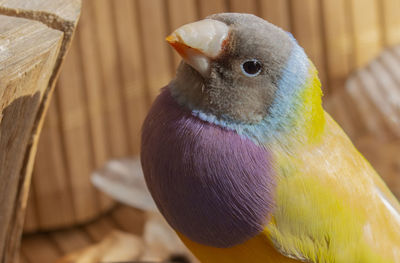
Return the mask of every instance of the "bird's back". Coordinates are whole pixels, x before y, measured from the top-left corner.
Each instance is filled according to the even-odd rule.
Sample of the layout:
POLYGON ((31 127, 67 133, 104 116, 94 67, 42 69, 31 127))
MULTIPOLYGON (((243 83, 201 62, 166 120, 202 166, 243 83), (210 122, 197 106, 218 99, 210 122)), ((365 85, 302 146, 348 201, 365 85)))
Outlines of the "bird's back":
POLYGON ((300 259, 305 258, 314 262, 400 262, 400 226, 399 203, 372 167, 356 149, 342 130, 329 115, 325 114, 326 123, 324 131, 319 141, 312 145, 304 145, 290 154, 277 152, 276 158, 279 162, 280 177, 275 193, 276 207, 271 220, 265 232, 283 254, 300 259))

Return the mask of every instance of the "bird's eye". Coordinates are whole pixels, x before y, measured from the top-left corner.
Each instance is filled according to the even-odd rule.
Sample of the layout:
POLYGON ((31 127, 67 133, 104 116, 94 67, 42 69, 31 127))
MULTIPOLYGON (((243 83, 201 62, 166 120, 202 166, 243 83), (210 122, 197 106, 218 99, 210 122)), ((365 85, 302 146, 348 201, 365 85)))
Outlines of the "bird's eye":
POLYGON ((241 66, 242 71, 246 76, 253 77, 257 76, 261 71, 262 67, 262 65, 258 60, 254 59, 250 60, 248 60, 242 63, 241 66))

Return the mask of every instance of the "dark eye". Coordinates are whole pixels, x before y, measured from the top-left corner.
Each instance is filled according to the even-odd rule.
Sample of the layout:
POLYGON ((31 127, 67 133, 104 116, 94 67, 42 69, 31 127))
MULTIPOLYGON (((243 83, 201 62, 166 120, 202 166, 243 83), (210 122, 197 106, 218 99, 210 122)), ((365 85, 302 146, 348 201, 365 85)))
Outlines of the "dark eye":
POLYGON ((248 60, 242 63, 241 66, 242 72, 247 76, 252 77, 256 76, 260 73, 262 68, 262 64, 257 60, 255 59, 251 59, 253 60, 248 60))

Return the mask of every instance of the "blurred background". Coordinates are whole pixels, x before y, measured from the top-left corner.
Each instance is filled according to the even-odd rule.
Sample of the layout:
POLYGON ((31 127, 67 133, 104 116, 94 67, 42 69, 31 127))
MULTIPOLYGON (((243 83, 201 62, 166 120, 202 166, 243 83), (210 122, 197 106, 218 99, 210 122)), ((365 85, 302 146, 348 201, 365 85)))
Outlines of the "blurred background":
MULTIPOLYGON (((41 136, 27 210, 21 254, 21 262, 53 262, 63 256, 102 241, 112 229, 138 236, 143 236, 147 216, 145 212, 116 202, 96 189, 89 178, 93 172, 103 168, 109 160, 138 155, 140 143, 140 128, 147 111, 160 89, 172 79, 180 59, 164 40, 167 35, 179 26, 217 12, 242 12, 255 14, 291 32, 318 68, 323 89, 325 107, 344 128, 356 145, 377 169, 398 197, 400 196, 400 47, 395 46, 400 43, 400 0, 180 0, 83 0, 82 12, 77 32, 62 70, 41 136)), ((76 259, 61 262, 78 262, 76 259)))

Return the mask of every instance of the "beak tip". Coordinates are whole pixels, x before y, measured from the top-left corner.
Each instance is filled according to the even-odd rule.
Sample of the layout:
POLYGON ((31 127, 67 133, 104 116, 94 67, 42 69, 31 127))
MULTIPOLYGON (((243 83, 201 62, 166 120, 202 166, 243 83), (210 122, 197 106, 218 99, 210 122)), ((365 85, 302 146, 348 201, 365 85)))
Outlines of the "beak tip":
POLYGON ((176 36, 174 35, 176 34, 172 34, 168 36, 164 39, 170 44, 176 43, 178 40, 176 36))

